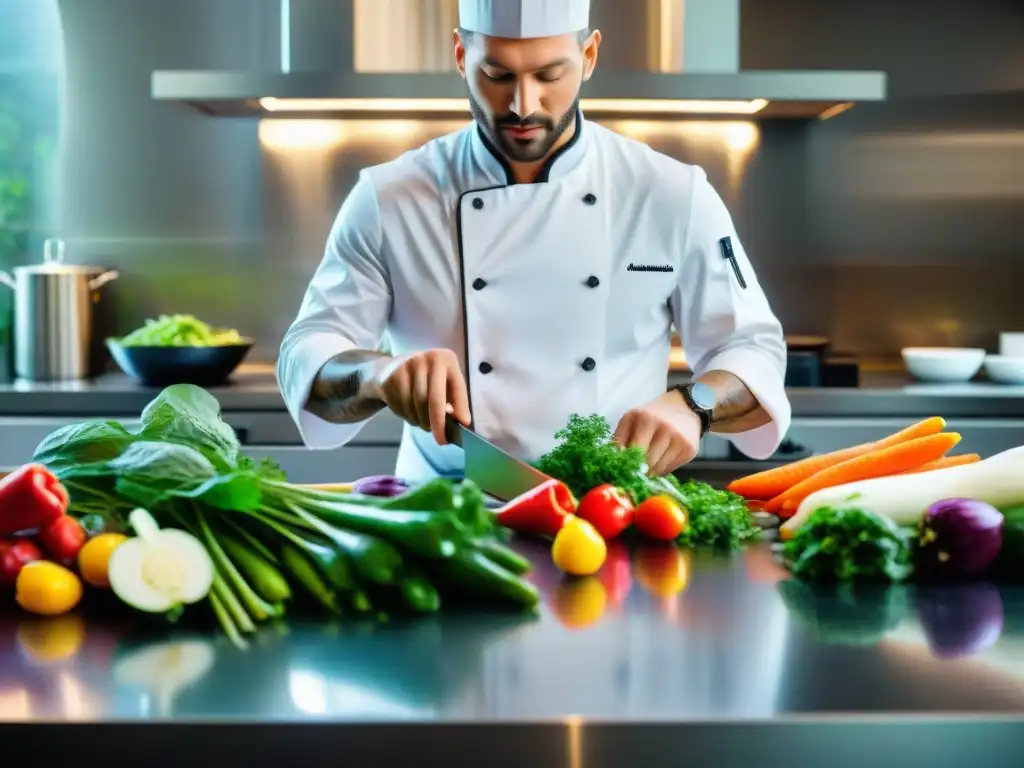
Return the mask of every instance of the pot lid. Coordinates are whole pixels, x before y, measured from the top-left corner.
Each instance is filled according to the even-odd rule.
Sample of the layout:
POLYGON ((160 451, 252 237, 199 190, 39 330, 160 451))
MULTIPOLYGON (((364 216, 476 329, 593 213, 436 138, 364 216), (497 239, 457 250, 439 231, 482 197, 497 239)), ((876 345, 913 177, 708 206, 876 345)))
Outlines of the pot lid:
POLYGON ((92 275, 106 270, 102 267, 82 265, 45 263, 43 264, 19 266, 13 268, 12 271, 16 273, 40 274, 49 275, 59 275, 63 274, 74 275, 92 275))
POLYGON ((40 274, 53 275, 93 275, 105 271, 102 267, 84 265, 68 264, 64 262, 65 244, 63 240, 57 239, 47 239, 44 244, 44 259, 41 264, 17 266, 12 269, 16 273, 40 274))

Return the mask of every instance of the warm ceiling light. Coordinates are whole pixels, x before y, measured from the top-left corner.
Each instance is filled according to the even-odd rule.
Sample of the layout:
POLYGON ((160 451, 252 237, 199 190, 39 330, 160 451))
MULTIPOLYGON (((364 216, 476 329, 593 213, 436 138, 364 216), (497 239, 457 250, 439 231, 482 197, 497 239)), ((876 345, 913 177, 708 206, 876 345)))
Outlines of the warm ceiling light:
MULTIPOLYGON (((265 111, 274 113, 331 112, 359 113, 400 112, 469 113, 468 101, 462 99, 436 98, 300 99, 285 99, 266 97, 259 100, 260 105, 265 111)), ((706 100, 625 99, 581 99, 581 107, 592 114, 611 113, 660 114, 712 114, 753 115, 762 110, 769 104, 765 99, 725 101, 706 100)))
POLYGON ((280 98, 266 97, 259 100, 261 107, 268 112, 363 112, 367 113, 384 112, 469 112, 468 103, 465 99, 396 98, 342 99, 326 98, 322 99, 280 98))

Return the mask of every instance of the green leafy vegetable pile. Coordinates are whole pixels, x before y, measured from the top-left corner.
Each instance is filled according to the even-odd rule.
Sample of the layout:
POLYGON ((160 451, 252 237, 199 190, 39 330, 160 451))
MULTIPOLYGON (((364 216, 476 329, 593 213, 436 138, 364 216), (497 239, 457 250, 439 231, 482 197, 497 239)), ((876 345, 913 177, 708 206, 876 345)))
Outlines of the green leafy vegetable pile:
POLYGON ((470 482, 431 481, 390 499, 330 493, 290 484, 277 466, 269 462, 257 463, 243 453, 232 428, 221 419, 219 402, 205 390, 191 385, 171 385, 143 409, 140 426, 133 431, 114 421, 94 421, 67 426, 48 436, 36 449, 33 460, 48 467, 70 491, 72 514, 82 517, 94 515, 123 528, 130 513, 139 506, 148 510, 162 527, 181 528, 201 539, 214 562, 217 574, 208 601, 225 632, 236 644, 245 646, 244 634, 254 631, 258 623, 282 616, 294 589, 330 614, 359 614, 384 617, 391 611, 432 612, 439 609, 442 594, 466 593, 530 609, 539 601, 537 591, 520 577, 530 565, 499 542, 493 517, 479 489, 470 482))
POLYGON ((913 570, 913 554, 911 538, 907 531, 897 526, 891 519, 854 508, 842 508, 822 507, 814 512, 807 521, 782 548, 783 557, 794 576, 811 581, 845 582, 850 581, 900 582, 908 578, 913 570))
POLYGON ((201 347, 239 345, 245 341, 237 331, 232 329, 216 329, 191 315, 176 314, 174 315, 163 315, 156 319, 147 320, 143 326, 118 340, 122 346, 146 346, 201 347))
POLYGON ((651 478, 647 475, 644 451, 635 447, 623 448, 615 444, 610 426, 605 418, 597 414, 587 417, 572 413, 566 426, 556 433, 557 445, 537 462, 536 467, 541 471, 564 482, 578 499, 597 485, 608 483, 624 489, 637 504, 655 495, 669 495, 678 501, 689 513, 689 524, 680 538, 681 543, 692 546, 709 546, 726 550, 738 549, 746 542, 760 535, 743 498, 728 491, 716 489, 707 484, 693 481, 681 483, 673 476, 651 478))

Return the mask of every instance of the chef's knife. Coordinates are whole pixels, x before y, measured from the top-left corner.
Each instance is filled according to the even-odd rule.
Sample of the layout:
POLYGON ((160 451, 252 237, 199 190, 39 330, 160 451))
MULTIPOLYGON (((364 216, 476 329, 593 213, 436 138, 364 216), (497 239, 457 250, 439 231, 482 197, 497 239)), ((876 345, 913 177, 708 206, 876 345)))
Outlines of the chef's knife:
POLYGON ((465 477, 477 484, 483 492, 505 503, 551 479, 540 471, 514 457, 449 416, 446 420, 446 437, 449 443, 462 446, 465 456, 465 477))

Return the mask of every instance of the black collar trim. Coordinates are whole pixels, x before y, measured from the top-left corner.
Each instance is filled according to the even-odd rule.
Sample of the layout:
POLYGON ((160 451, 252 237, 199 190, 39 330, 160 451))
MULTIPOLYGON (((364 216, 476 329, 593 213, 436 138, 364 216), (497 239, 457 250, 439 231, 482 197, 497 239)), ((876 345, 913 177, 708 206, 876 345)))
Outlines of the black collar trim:
MULTIPOLYGON (((550 174, 555 162, 566 154, 580 139, 583 129, 583 122, 580 111, 577 109, 576 113, 574 134, 570 139, 548 158, 535 179, 535 183, 547 183, 550 179, 550 174)), ((510 186, 516 184, 512 168, 506 157, 493 144, 478 124, 476 129, 483 144, 501 166, 506 175, 506 185, 510 186)))

